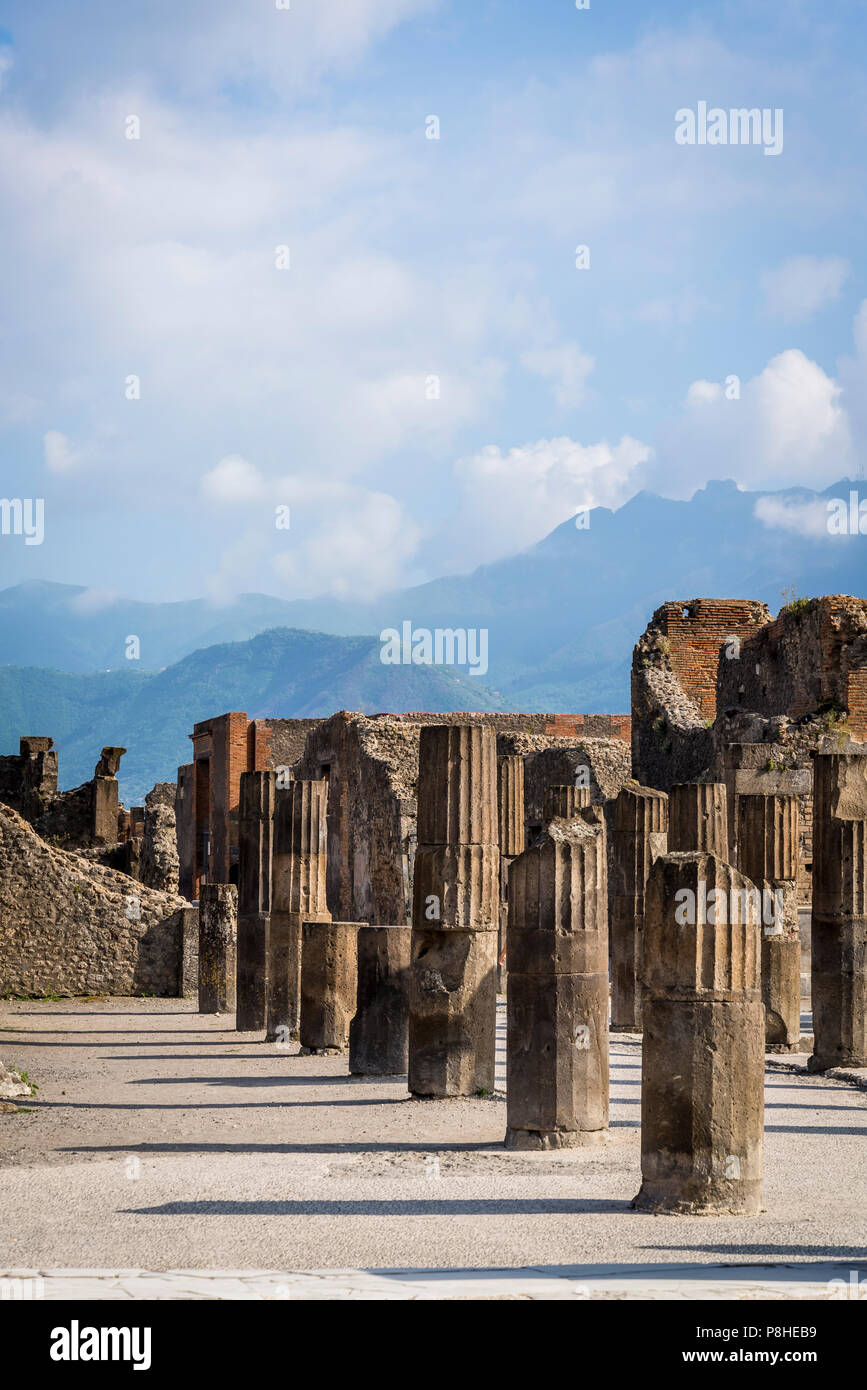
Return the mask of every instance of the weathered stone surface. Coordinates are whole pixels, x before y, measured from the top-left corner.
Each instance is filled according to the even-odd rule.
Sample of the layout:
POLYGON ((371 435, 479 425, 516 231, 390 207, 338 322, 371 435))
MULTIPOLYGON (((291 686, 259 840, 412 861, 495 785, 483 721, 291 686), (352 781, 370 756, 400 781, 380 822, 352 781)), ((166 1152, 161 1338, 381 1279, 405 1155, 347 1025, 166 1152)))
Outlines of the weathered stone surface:
POLYGON ((728 862, 728 827, 725 783, 698 782, 673 785, 669 795, 668 852, 694 852, 715 854, 724 861, 728 862))
POLYGON ((573 818, 581 809, 589 806, 591 802, 591 791, 589 786, 553 785, 547 788, 545 804, 545 818, 546 822, 556 818, 573 818))
POLYGON ((632 1205, 647 1211, 719 1214, 755 1214, 761 1209, 764 1105, 764 1013, 761 997, 761 944, 759 915, 750 881, 714 855, 698 853, 672 853, 656 860, 647 884, 643 958, 642 1187, 632 1205))
POLYGON ((176 792, 175 809, 177 848, 179 863, 179 890, 182 896, 189 899, 194 898, 193 868, 195 856, 195 820, 194 763, 179 766, 176 792))
POLYGON ((420 734, 418 798, 419 834, 413 885, 413 936, 409 1042, 409 1090, 416 1094, 441 1097, 493 1089, 498 940, 500 909, 496 737, 492 728, 453 724, 425 726, 420 734), (468 939, 478 935, 478 945, 470 945, 468 939))
POLYGON ((350 1024, 356 1010, 357 988, 357 932, 359 924, 327 921, 317 922, 304 921, 302 928, 300 1038, 302 1050, 307 1052, 338 1054, 345 1052, 348 1046, 350 1024))
POLYGON ((613 806, 609 890, 609 925, 611 945, 611 1030, 637 1032, 641 1030, 641 964, 646 882, 655 859, 668 851, 668 796, 662 792, 629 782, 620 792, 613 806))
POLYGON ((361 924, 357 932, 357 1007, 349 1029, 349 1073, 365 1075, 406 1074, 408 1069, 408 1040, 411 949, 411 929, 408 925, 370 926, 361 924))
POLYGON ((14 1070, 7 1069, 0 1060, 0 1100, 9 1100, 32 1095, 29 1085, 21 1080, 20 1073, 14 1070))
POLYGON ((266 1027, 266 1010, 271 897, 272 891, 273 829, 277 775, 272 771, 250 771, 242 774, 240 780, 236 1030, 255 1031, 266 1027))
POLYGON ((199 1013, 225 1013, 234 1011, 235 1003, 236 941, 238 894, 235 885, 207 884, 202 886, 199 907, 199 1013))
POLYGON ((116 777, 119 770, 121 759, 127 750, 121 747, 109 746, 102 749, 101 755, 94 772, 95 778, 108 777, 116 777))
POLYGON ((572 1147, 602 1139, 608 1124, 608 979, 606 850, 604 827, 555 818, 540 841, 515 859, 510 869, 508 956, 510 964, 507 1018, 508 1079, 506 1147, 537 1149, 572 1147))
POLYGON ((833 1067, 867 1067, 867 754, 817 754, 814 759, 814 886, 812 928, 812 999, 815 1051, 809 1062, 810 1070, 823 1071, 833 1067))
POLYGON ((491 728, 468 724, 436 724, 422 728, 419 743, 418 809, 418 842, 420 846, 453 845, 498 846, 498 812, 496 736, 491 728))
POLYGON ((498 772, 498 800, 499 846, 501 855, 513 857, 523 852, 525 844, 524 761, 522 756, 511 755, 500 758, 498 772))
POLYGON ((140 856, 140 877, 144 884, 159 891, 175 893, 179 892, 179 862, 175 808, 176 786, 172 783, 162 783, 157 785, 146 795, 144 824, 140 856))
POLYGON ((495 1083, 495 1040, 497 932, 427 931, 413 927, 409 1038, 409 1089, 415 1095, 429 1097, 461 1096, 493 1091, 495 1083))
POLYGON ((739 793, 737 799, 737 828, 738 868, 760 889, 762 896, 762 995, 766 1011, 766 1042, 773 1047, 794 1049, 800 1045, 800 937, 797 902, 799 824, 798 801, 795 795, 739 793))
POLYGON ((302 923, 307 920, 328 921, 331 916, 326 904, 327 780, 292 780, 287 787, 276 789, 274 821, 271 907, 269 917, 266 1023, 267 1039, 287 1041, 299 1035, 302 963, 302 923))
POLYGON ((15 812, 0 805, 0 994, 146 994, 177 996, 181 992, 184 899, 153 891, 118 872, 49 845, 15 812))
POLYGON ((416 853, 413 890, 413 922, 428 929, 489 931, 497 929, 500 912, 499 869, 499 852, 496 845, 458 845, 419 845, 416 853))

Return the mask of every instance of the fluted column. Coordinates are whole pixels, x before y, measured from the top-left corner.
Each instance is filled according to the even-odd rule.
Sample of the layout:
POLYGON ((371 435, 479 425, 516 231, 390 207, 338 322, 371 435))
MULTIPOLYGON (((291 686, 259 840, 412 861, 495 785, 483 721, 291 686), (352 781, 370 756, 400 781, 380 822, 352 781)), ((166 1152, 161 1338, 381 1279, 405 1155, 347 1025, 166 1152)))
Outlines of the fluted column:
POLYGON ((468 1095, 493 1090, 496 1017, 496 972, 499 914, 499 861, 496 739, 493 728, 469 725, 431 725, 420 730, 418 800, 418 839, 413 880, 412 951, 409 1040, 409 1089, 414 1094, 433 1097, 468 1095))
POLYGON ((608 1127, 608 1022, 607 875, 604 825, 580 821, 553 819, 541 839, 513 862, 509 876, 510 898, 508 948, 510 964, 507 1015, 508 1086, 506 1147, 545 1150, 601 1141, 608 1127))
POLYGON ((611 950, 611 1026, 613 1031, 637 1032, 641 1030, 641 968, 646 882, 655 859, 668 851, 668 796, 663 792, 631 783, 624 786, 616 798, 613 813, 611 871, 609 899, 611 950))
POLYGON ((591 805, 591 793, 589 787, 567 785, 552 785, 548 787, 545 794, 544 817, 546 822, 556 818, 571 818, 578 815, 579 811, 591 805))
POLYGON ((814 776, 813 829, 812 995, 814 1054, 809 1061, 810 1071, 822 1071, 832 1067, 862 1068, 867 1066, 867 754, 817 754, 813 755, 814 776))
POLYGON ((326 906, 327 780, 295 780, 275 793, 273 888, 269 930, 267 1038, 285 1041, 299 1036, 301 981, 302 925, 305 920, 328 922, 332 917, 326 906))
POLYGON ((237 958, 237 998, 236 1029, 243 1031, 262 1030, 266 1024, 269 919, 272 883, 273 821, 277 775, 272 771, 243 772, 240 778, 237 958))
POLYGON ((725 783, 700 782, 674 785, 669 794, 668 852, 695 852, 715 854, 728 863, 729 851, 726 791, 725 783))
POLYGON ((643 1035, 641 1111, 642 1188, 632 1204, 642 1210, 704 1214, 756 1214, 762 1207, 764 1088, 764 1011, 761 999, 761 935, 755 888, 742 874, 712 854, 676 853, 658 858, 651 871, 646 891, 643 963, 643 1035))
POLYGON ((500 873, 500 907, 498 949, 498 991, 504 993, 506 986, 506 953, 508 914, 508 869, 513 859, 525 850, 524 760, 519 754, 500 758, 498 773, 498 794, 500 873))
POLYGON ((800 1044, 800 1010, 801 1004, 800 961, 801 953, 797 893, 799 814, 797 796, 782 794, 740 794, 737 799, 737 824, 736 835, 738 867, 760 890, 762 897, 762 996, 766 1012, 766 1044, 775 1050, 796 1050, 800 1044))

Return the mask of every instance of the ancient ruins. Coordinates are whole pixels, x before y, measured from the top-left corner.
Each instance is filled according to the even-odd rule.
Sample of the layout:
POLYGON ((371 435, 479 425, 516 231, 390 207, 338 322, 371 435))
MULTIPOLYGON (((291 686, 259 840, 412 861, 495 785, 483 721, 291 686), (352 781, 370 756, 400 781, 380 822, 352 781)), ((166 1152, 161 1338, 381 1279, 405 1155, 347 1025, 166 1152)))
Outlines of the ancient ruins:
POLYGON ((337 1056, 358 1080, 405 1076, 409 1096, 431 1104, 495 1092, 498 996, 506 995, 506 1148, 542 1151, 608 1143, 610 1040, 641 1036, 641 1211, 749 1215, 762 1209, 765 1053, 809 1052, 811 1071, 867 1067, 867 601, 838 595, 789 604, 775 619, 761 602, 694 599, 659 607, 634 650, 631 715, 341 713, 322 719, 259 719, 232 711, 194 725, 191 761, 129 811, 118 803, 119 747, 103 748, 91 782, 59 792, 57 754, 49 737, 21 736, 19 753, 0 758, 0 993, 15 995, 147 994, 197 997, 200 1013, 234 1015, 236 1030, 303 1057, 337 1056), (813 1034, 802 1035, 801 1016, 812 1002, 813 1034))

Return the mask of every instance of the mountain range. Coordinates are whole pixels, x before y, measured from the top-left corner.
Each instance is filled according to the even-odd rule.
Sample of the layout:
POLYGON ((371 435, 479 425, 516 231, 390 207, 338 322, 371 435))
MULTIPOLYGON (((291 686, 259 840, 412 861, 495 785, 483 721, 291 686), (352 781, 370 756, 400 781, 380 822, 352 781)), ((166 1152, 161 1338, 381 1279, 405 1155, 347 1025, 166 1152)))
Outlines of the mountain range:
POLYGON ((379 710, 508 709, 601 712, 628 711, 630 651, 654 609, 666 600, 699 597, 761 598, 775 612, 787 598, 865 590, 867 538, 768 527, 755 515, 758 498, 771 496, 780 507, 818 507, 858 486, 845 479, 819 493, 801 487, 772 494, 740 491, 733 482, 711 482, 685 502, 641 492, 616 511, 593 508, 583 529, 571 518, 529 549, 461 576, 445 577, 363 603, 329 598, 289 601, 251 593, 220 607, 203 600, 152 604, 95 594, 78 586, 40 582, 0 591, 0 751, 16 751, 20 733, 51 733, 60 751, 62 785, 70 786, 90 776, 102 744, 118 743, 130 749, 120 772, 126 804, 139 801, 154 781, 174 777, 177 763, 188 761, 192 723, 229 709, 245 709, 250 716, 323 716, 340 708, 379 710), (466 667, 382 665, 379 633, 409 622, 416 628, 487 629, 489 670, 482 676, 471 676, 466 667), (140 659, 125 659, 128 637, 138 637, 140 659))

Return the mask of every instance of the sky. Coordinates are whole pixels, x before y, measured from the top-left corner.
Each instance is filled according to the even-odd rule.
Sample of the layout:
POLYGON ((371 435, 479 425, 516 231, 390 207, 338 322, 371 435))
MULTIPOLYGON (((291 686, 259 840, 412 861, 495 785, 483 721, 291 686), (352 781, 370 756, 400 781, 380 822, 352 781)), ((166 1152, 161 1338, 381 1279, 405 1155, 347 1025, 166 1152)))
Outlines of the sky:
MULTIPOLYGON (((230 599, 239 592, 362 597, 495 560, 534 543, 583 506, 619 507, 641 488, 685 498, 714 477, 766 492, 863 476, 867 443, 867 282, 864 259, 867 146, 867 12, 862 0, 642 4, 628 0, 400 0, 85 0, 0 4, 0 466, 0 498, 44 499, 44 541, 0 533, 0 587, 39 579, 85 585, 93 599, 230 599), (699 107, 766 111, 768 139, 684 144, 675 136, 699 107)), ((792 512, 766 502, 763 520, 792 527, 792 512)))

